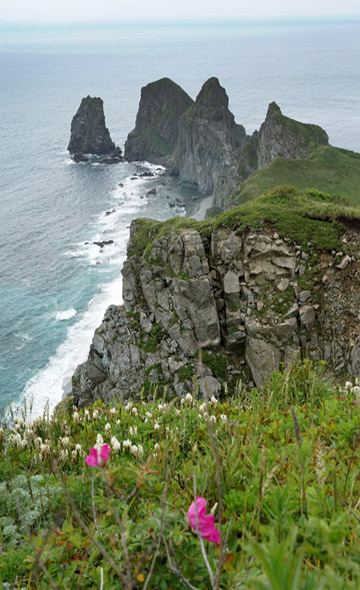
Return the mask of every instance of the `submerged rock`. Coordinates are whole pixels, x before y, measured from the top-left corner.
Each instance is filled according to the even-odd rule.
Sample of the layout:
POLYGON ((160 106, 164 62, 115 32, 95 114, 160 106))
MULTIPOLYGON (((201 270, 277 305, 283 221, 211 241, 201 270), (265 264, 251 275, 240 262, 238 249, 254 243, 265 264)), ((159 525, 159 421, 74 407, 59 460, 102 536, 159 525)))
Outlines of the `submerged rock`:
MULTIPOLYGON (((89 159, 83 154, 92 154, 98 156, 105 156, 114 162, 122 160, 120 147, 116 147, 105 124, 105 119, 103 107, 103 102, 101 98, 86 96, 88 97, 82 99, 80 106, 71 123, 71 135, 69 144, 67 149, 72 154, 75 161, 86 161, 89 159)), ((102 157, 102 162, 107 163, 107 159, 102 157)))
POLYGON ((141 89, 141 97, 134 130, 129 133, 125 146, 125 158, 130 161, 140 161, 145 160, 155 163, 171 166, 174 149, 178 139, 179 131, 179 118, 194 102, 184 90, 169 78, 163 78, 157 81, 150 83, 141 89))

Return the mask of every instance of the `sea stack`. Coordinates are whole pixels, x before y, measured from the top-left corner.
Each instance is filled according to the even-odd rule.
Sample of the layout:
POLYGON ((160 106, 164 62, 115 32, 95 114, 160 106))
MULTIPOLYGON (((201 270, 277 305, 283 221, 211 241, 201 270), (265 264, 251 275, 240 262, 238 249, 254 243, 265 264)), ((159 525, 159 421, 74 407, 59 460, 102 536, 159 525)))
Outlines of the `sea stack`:
POLYGON ((130 161, 140 161, 145 160, 170 167, 172 166, 172 158, 179 134, 179 120, 182 114, 192 106, 193 101, 183 89, 169 78, 163 78, 145 86, 141 90, 141 97, 134 130, 129 133, 125 146, 125 158, 130 161))
POLYGON ((79 108, 72 120, 71 127, 71 135, 69 144, 67 148, 75 161, 88 161, 86 154, 90 154, 98 156, 104 156, 103 160, 110 163, 123 160, 120 147, 116 147, 110 136, 109 130, 106 126, 102 99, 98 97, 92 97, 88 96, 82 99, 82 100, 79 108))
POLYGON ((205 195, 212 194, 216 180, 224 168, 229 165, 232 153, 241 148, 246 141, 246 133, 243 126, 236 124, 234 117, 228 107, 229 101, 225 90, 215 76, 205 82, 192 107, 181 117, 179 138, 174 157, 176 170, 179 174, 182 183, 195 188, 205 195))

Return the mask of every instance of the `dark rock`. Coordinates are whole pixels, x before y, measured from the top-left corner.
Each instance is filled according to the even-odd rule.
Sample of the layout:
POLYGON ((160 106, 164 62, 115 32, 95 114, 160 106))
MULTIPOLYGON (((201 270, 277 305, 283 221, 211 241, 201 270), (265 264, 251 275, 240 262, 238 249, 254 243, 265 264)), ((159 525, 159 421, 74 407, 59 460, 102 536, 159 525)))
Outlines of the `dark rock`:
POLYGON ((155 187, 147 191, 147 196, 153 196, 157 194, 157 191, 155 187))
POLYGON ((175 167, 180 176, 181 182, 187 186, 197 189, 204 194, 211 194, 218 176, 222 173, 223 169, 230 164, 230 160, 232 153, 243 145, 246 139, 246 133, 244 127, 235 123, 234 117, 228 108, 228 96, 216 77, 212 77, 204 84, 192 107, 181 116, 179 137, 174 156, 175 167))
POLYGON ((88 162, 89 160, 89 158, 83 154, 81 153, 74 153, 72 156, 73 160, 77 163, 84 162, 88 162))
POLYGON ((156 163, 171 165, 173 152, 178 139, 179 129, 179 118, 194 102, 181 87, 168 78, 164 78, 149 84, 141 89, 141 97, 134 130, 129 134, 125 144, 125 158, 130 161, 138 161, 145 160, 156 163))
POLYGON ((122 160, 120 148, 116 147, 105 124, 105 120, 103 106, 103 102, 101 98, 95 98, 88 96, 82 99, 80 106, 71 123, 71 138, 67 149, 74 157, 74 161, 87 161, 82 158, 82 154, 92 154, 101 156, 105 155, 110 157, 114 162, 122 160))
POLYGON ((105 246, 110 245, 114 243, 114 240, 105 240, 101 241, 94 241, 93 244, 99 246, 101 248, 103 248, 105 246))

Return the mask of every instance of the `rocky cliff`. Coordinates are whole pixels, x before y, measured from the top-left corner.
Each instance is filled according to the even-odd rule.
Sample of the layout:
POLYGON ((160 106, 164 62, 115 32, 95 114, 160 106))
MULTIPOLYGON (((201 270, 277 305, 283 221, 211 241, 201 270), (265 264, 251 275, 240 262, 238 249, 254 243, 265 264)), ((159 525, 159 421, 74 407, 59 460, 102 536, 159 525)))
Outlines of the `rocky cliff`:
POLYGON ((179 120, 182 114, 193 105, 193 101, 182 88, 168 78, 164 78, 149 84, 141 89, 141 97, 134 130, 128 136, 125 146, 125 156, 128 161, 144 160, 169 166, 172 166, 172 155, 179 136, 179 120))
POLYGON ((115 161, 121 161, 121 151, 119 147, 116 147, 110 136, 109 131, 106 126, 103 106, 103 102, 101 98, 87 96, 82 99, 80 106, 71 123, 71 135, 69 144, 67 149, 77 161, 83 161, 87 159, 85 154, 91 154, 111 158, 115 161))
POLYGON ((316 125, 302 123, 283 115, 278 105, 273 101, 269 106, 265 120, 258 133, 257 130, 239 151, 233 152, 229 165, 224 168, 222 174, 218 175, 215 184, 213 206, 220 209, 226 208, 228 199, 244 180, 256 171, 265 168, 271 160, 278 157, 288 159, 306 158, 310 152, 322 145, 328 145, 328 135, 322 128, 316 125))
POLYGON ((246 133, 244 127, 235 123, 234 117, 228 107, 229 100, 224 88, 220 84, 218 78, 212 77, 204 84, 192 107, 184 113, 180 120, 179 136, 174 155, 175 167, 183 184, 192 186, 204 195, 212 194, 216 180, 223 170, 229 165, 232 153, 242 147, 246 140, 246 133))
POLYGON ((301 192, 285 187, 210 220, 200 222, 184 219, 169 220, 163 223, 139 219, 132 223, 127 258, 123 270, 123 305, 109 307, 100 327, 96 330, 87 361, 78 367, 73 379, 73 401, 80 406, 100 397, 107 401, 149 394, 154 384, 167 388, 169 395, 183 395, 193 387, 195 379, 201 393, 206 388, 211 395, 234 389, 239 379, 247 386, 262 386, 272 370, 303 355, 326 360, 333 374, 347 373, 360 375, 360 290, 359 285, 360 261, 360 211, 353 209, 318 191, 301 192))

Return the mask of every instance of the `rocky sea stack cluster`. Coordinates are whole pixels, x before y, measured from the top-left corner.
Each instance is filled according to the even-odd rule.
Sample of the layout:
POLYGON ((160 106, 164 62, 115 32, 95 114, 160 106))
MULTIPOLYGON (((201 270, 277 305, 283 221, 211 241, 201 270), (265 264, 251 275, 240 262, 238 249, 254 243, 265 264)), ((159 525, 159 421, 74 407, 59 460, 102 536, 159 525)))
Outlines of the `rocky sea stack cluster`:
POLYGON ((110 136, 109 130, 106 126, 103 106, 103 102, 101 98, 87 96, 82 100, 79 108, 72 120, 71 127, 71 135, 69 144, 67 148, 75 161, 88 161, 88 155, 92 155, 99 156, 101 160, 109 163, 121 161, 123 160, 120 147, 116 147, 110 136))

